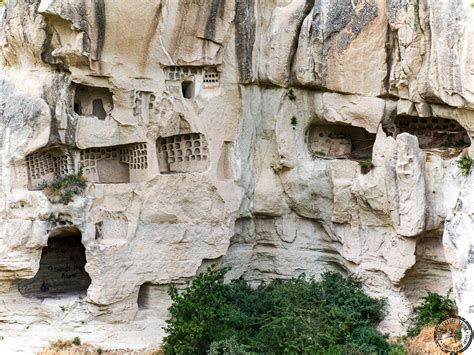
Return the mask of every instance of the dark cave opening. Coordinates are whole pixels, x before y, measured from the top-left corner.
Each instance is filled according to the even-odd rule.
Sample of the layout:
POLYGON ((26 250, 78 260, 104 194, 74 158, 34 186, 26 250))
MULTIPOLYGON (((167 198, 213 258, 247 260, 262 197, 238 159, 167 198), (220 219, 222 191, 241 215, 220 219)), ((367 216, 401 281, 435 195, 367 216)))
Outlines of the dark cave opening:
POLYGON ((61 295, 78 295, 85 294, 91 282, 91 280, 85 269, 86 259, 85 248, 81 241, 81 233, 77 231, 73 232, 68 231, 49 238, 47 246, 43 247, 41 257, 39 270, 33 278, 20 281, 18 285, 19 292, 23 295, 41 298, 54 297, 61 297, 61 295))

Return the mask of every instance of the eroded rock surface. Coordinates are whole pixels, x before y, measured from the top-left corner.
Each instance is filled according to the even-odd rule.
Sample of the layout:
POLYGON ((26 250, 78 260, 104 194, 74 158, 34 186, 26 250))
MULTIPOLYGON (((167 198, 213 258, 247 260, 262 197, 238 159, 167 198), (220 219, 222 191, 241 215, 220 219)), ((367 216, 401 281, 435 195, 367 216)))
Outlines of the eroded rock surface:
POLYGON ((408 0, 287 0, 269 1, 247 0, 221 1, 9 0, 6 7, 0 6, 0 175, 0 350, 34 352, 51 340, 78 337, 97 346, 121 348, 154 348, 160 344, 169 301, 166 291, 170 284, 182 285, 213 262, 233 267, 228 277, 243 277, 255 283, 272 278, 289 278, 303 272, 317 276, 327 270, 358 274, 370 294, 388 299, 388 315, 378 327, 394 335, 404 334, 412 309, 427 290, 445 294, 452 286, 460 312, 474 324, 473 279, 472 174, 465 178, 455 164, 461 154, 472 154, 471 141, 474 133, 473 10, 466 1, 408 0), (86 189, 66 205, 48 197, 46 186, 56 178, 81 171, 88 182, 86 189), (69 287, 76 277, 82 287, 69 287), (73 237, 76 242, 60 242, 73 237))

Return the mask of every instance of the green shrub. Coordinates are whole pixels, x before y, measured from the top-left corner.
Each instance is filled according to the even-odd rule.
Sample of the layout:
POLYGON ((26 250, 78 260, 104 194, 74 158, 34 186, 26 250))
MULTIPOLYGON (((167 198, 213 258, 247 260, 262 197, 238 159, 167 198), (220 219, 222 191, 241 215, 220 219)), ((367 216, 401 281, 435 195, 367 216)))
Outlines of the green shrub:
POLYGON ((295 101, 296 99, 296 95, 294 93, 293 88, 292 90, 291 88, 287 90, 286 95, 289 99, 291 101, 295 101))
POLYGON ((391 348, 389 352, 388 351, 388 355, 405 355, 408 353, 406 349, 401 345, 391 345, 391 348))
POLYGON ((296 126, 298 122, 296 116, 292 116, 290 121, 292 126, 295 127, 296 127, 296 126))
POLYGON ((81 345, 81 341, 79 337, 75 337, 72 342, 73 344, 78 346, 81 345))
POLYGON ((442 320, 457 313, 457 309, 454 301, 449 298, 450 290, 446 297, 428 291, 428 296, 423 297, 423 301, 419 307, 415 308, 414 316, 412 320, 412 324, 408 331, 408 336, 415 336, 419 334, 424 326, 436 324, 442 320))
POLYGON ((361 173, 363 174, 367 174, 374 166, 371 160, 360 160, 358 162, 361 168, 361 173))
POLYGON ((82 193, 86 186, 86 180, 83 174, 82 167, 77 174, 72 174, 57 178, 49 185, 45 183, 42 188, 50 200, 54 203, 61 203, 65 205, 71 202, 74 196, 82 193))
POLYGON ((470 156, 463 155, 461 158, 456 161, 458 167, 461 171, 464 176, 468 176, 470 170, 472 165, 472 158, 468 157, 470 156))
POLYGON ((336 273, 325 273, 320 281, 305 279, 304 275, 287 281, 276 280, 253 289, 244 280, 235 280, 225 285, 224 278, 227 269, 218 270, 211 268, 204 273, 198 275, 184 291, 180 292, 173 286, 169 291, 173 303, 170 309, 171 319, 167 321, 166 331, 168 335, 164 340, 163 348, 166 354, 207 354, 286 353, 302 353, 355 354, 380 353, 387 354, 391 349, 386 337, 375 329, 373 325, 382 319, 385 300, 371 298, 363 292, 361 283, 352 276, 345 278, 336 273))
POLYGON ((238 343, 238 342, 235 336, 233 337, 211 343, 210 348, 207 354, 210 355, 245 355, 250 354, 248 351, 248 347, 238 343))

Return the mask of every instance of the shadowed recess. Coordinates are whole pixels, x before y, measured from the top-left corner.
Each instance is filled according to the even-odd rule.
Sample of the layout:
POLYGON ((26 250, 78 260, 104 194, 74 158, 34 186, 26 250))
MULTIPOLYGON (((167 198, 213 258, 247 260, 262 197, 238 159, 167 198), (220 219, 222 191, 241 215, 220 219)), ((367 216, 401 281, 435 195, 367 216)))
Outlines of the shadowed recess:
POLYGON ((57 297, 70 295, 85 294, 91 282, 89 275, 85 271, 86 258, 85 249, 81 241, 81 234, 77 231, 73 232, 67 231, 56 237, 51 237, 48 241, 48 245, 42 249, 42 252, 39 269, 36 275, 31 279, 20 281, 18 285, 19 292, 23 295, 32 296, 40 298, 57 297))

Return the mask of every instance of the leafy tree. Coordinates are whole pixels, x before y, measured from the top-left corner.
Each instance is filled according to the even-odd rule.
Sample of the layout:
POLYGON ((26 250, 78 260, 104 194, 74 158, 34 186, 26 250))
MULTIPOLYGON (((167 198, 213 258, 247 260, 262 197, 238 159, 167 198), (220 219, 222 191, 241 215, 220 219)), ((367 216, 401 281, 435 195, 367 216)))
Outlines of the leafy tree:
POLYGON ((336 273, 325 273, 320 281, 306 279, 304 275, 287 281, 276 280, 253 289, 244 280, 235 280, 226 284, 224 278, 227 269, 218 270, 211 268, 204 273, 198 275, 184 291, 179 292, 175 287, 171 287, 169 293, 173 301, 170 311, 171 319, 167 321, 166 331, 170 334, 165 338, 163 347, 166 354, 235 354, 278 353, 327 354, 388 354, 392 349, 385 336, 376 330, 374 325, 383 318, 384 300, 372 298, 364 293, 360 281, 352 276, 345 278, 336 273))

